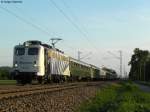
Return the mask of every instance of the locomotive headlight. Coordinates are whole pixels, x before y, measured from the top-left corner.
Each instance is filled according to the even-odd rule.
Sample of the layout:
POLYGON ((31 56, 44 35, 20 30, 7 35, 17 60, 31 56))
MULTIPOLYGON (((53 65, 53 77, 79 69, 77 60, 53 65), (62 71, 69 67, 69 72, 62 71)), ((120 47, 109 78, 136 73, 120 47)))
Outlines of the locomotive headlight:
POLYGON ((14 67, 18 67, 17 61, 15 61, 14 66, 14 67))
POLYGON ((34 67, 37 67, 36 61, 34 61, 34 67))
POLYGON ((18 64, 16 63, 13 65, 16 67, 18 67, 18 64))

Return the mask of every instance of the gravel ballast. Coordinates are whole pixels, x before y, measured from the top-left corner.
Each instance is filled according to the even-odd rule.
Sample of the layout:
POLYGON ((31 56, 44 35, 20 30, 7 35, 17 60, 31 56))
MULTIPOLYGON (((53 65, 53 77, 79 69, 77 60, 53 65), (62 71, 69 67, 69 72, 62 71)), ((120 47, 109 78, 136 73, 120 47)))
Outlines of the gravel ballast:
POLYGON ((14 98, 4 99, 0 101, 0 112, 73 112, 82 102, 87 100, 90 98, 95 96, 96 92, 100 87, 98 86, 86 86, 88 87, 83 87, 71 89, 59 91, 51 92, 45 92, 38 94, 34 94, 22 97, 18 97, 14 98))

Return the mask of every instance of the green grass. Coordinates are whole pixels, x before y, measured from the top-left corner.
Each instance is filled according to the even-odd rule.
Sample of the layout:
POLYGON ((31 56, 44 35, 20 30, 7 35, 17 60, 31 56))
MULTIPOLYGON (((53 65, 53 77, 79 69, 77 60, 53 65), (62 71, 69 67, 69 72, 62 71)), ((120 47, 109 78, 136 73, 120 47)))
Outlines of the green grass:
POLYGON ((82 104, 77 111, 78 112, 150 112, 150 94, 140 91, 136 85, 130 82, 121 82, 123 83, 115 84, 114 84, 108 87, 103 89, 103 90, 98 91, 98 92, 95 98, 92 99, 87 102, 87 101, 82 104))
POLYGON ((14 80, 0 80, 0 85, 12 85, 16 84, 16 81, 14 80))

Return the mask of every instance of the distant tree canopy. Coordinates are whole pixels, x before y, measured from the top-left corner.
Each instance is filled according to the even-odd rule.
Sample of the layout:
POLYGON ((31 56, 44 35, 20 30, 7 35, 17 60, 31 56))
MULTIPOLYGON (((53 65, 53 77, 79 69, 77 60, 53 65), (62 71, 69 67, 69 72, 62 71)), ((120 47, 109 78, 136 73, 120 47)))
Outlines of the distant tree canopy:
POLYGON ((129 78, 132 80, 137 80, 146 81, 144 80, 149 81, 150 79, 150 52, 147 50, 140 50, 139 48, 135 48, 134 50, 134 54, 132 55, 131 60, 129 63, 130 66, 131 64, 131 68, 129 74, 129 78))
POLYGON ((9 67, 0 67, 0 80, 9 79, 11 79, 10 72, 11 68, 9 67))

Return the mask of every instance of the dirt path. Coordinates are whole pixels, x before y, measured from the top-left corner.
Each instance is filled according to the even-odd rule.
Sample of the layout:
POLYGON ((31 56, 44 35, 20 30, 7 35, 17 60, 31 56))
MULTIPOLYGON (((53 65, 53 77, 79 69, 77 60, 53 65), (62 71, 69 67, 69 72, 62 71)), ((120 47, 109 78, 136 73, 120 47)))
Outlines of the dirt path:
POLYGON ((138 83, 136 83, 139 88, 143 91, 146 92, 150 92, 150 86, 143 85, 138 83))

